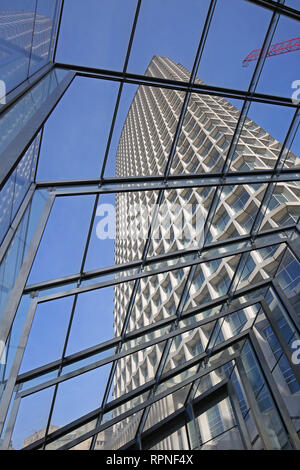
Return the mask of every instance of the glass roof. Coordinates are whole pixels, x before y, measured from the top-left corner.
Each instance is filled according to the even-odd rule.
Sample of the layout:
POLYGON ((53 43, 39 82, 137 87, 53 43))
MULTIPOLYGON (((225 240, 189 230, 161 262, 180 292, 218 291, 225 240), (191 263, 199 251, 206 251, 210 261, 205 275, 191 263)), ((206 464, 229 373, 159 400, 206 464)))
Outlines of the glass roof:
MULTIPOLYGON (((60 76, 45 93, 48 101, 61 86, 66 87, 28 143, 37 150, 37 157, 31 156, 20 197, 17 180, 23 178, 21 160, 17 161, 0 193, 4 240, 8 240, 11 224, 30 184, 50 202, 34 253, 24 283, 7 342, 8 360, 1 373, 3 390, 0 401, 8 394, 7 382, 14 369, 12 361, 26 321, 33 314, 17 370, 13 399, 21 400, 14 427, 8 412, 0 440, 16 449, 84 448, 105 449, 161 448, 154 434, 157 421, 171 422, 172 413, 186 413, 187 404, 192 403, 199 432, 195 445, 189 425, 179 426, 170 441, 162 434, 166 448, 183 449, 220 445, 218 436, 239 431, 233 408, 238 402, 240 418, 247 425, 257 411, 250 399, 254 391, 261 414, 268 410, 269 433, 258 429, 262 445, 275 449, 292 447, 259 361, 253 354, 252 332, 261 337, 275 358, 268 374, 276 380, 276 365, 290 374, 285 386, 297 394, 300 386, 289 355, 291 342, 299 337, 298 301, 300 277, 299 234, 299 95, 300 82, 297 78, 300 49, 271 55, 272 45, 300 36, 298 1, 275 2, 248 0, 164 0, 102 0, 65 0, 60 16, 50 9, 50 2, 37 1, 39 14, 56 19, 59 31, 52 52, 54 70, 40 80, 47 80, 56 71, 60 76), (235 388, 236 402, 223 397, 208 409, 200 408, 207 393, 215 394, 229 379, 235 388), (246 64, 242 62, 255 48, 259 50, 257 59, 246 64), (224 428, 220 417, 225 409, 233 418, 224 428), (272 336, 272 327, 279 342, 279 354, 272 336), (278 311, 285 312, 278 327, 278 311), (264 392, 258 391, 255 376, 264 392)), ((36 228, 34 207, 28 223, 31 237, 21 234, 1 261, 0 276, 7 292, 14 292, 16 277, 12 269, 20 269, 36 228)), ((44 103, 32 87, 18 104, 23 106, 25 118, 42 115, 44 103)), ((11 77, 11 89, 27 79, 38 69, 33 56, 25 66, 27 74, 11 77)), ((0 121, 9 139, 19 132, 4 111, 0 121)), ((19 2, 12 1, 0 8, 0 39, 6 10, 21 12, 19 2)), ((38 39, 34 29, 32 48, 38 39)), ((236 445, 245 447, 242 437, 236 445)))

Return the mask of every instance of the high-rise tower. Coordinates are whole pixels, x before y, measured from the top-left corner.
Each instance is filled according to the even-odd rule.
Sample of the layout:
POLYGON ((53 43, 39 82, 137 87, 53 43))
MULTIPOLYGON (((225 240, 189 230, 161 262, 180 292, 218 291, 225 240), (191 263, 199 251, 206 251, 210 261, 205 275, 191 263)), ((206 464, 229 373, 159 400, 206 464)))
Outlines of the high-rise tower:
MULTIPOLYGON (((199 236, 204 229, 200 221, 206 219, 211 202, 213 187, 170 189, 164 192, 153 228, 147 256, 155 256, 180 250, 196 247, 201 250, 204 236, 207 242, 218 242, 249 233, 255 221, 255 215, 261 203, 267 185, 258 183, 254 184, 224 186, 214 217, 208 231, 199 236), (168 214, 170 223, 165 223, 168 214), (194 223, 198 214, 198 224, 194 223)), ((239 276, 233 277, 240 261, 240 254, 197 266, 188 287, 186 269, 178 269, 141 280, 128 321, 127 332, 152 324, 184 311, 198 307, 236 289, 267 278, 283 255, 284 247, 278 246, 251 252, 245 264, 239 267, 239 276), (189 290, 184 305, 179 306, 179 300, 184 290, 189 290)), ((163 174, 183 102, 183 94, 179 91, 140 86, 133 100, 123 128, 117 152, 117 173, 119 177, 163 174)), ((165 361, 163 371, 167 372, 182 363, 187 362, 219 342, 227 340, 255 322, 261 343, 267 358, 278 355, 276 340, 272 331, 260 317, 259 307, 255 304, 224 318, 220 324, 211 323, 205 328, 198 328, 175 338, 171 344, 169 353, 164 360, 164 342, 119 360, 114 382, 114 398, 118 397, 154 378, 161 360, 165 361)), ((219 173, 222 169, 240 111, 227 100, 216 96, 192 95, 171 166, 171 174, 219 173)), ((117 195, 116 211, 117 215, 115 263, 124 263, 142 257, 146 242, 143 229, 157 201, 157 194, 153 191, 140 192, 117 195)), ((280 152, 282 145, 255 122, 248 119, 240 137, 231 167, 237 171, 273 168, 280 152)), ((198 417, 197 446, 235 448, 241 447, 240 438, 234 427, 235 420, 229 399, 224 401, 198 417), (227 427, 233 427, 225 442, 217 443, 212 440, 227 427)), ((297 200, 298 185, 294 183, 282 183, 277 185, 261 222, 261 228, 276 228, 283 224, 296 222, 300 212, 292 202, 297 200)), ((153 56, 145 75, 189 81, 190 72, 168 58, 153 56)), ((172 397, 168 397, 153 405, 145 422, 144 431, 183 405, 187 397, 185 393, 172 397)), ((115 286, 115 333, 120 336, 126 315, 126 309, 132 292, 127 283, 115 286)), ((291 403, 300 388, 288 364, 282 360, 279 364, 278 378, 285 389, 291 403)), ((118 427, 116 448, 134 437, 142 414, 138 414, 118 427)), ((158 448, 188 448, 186 435, 176 431, 159 444, 158 448)), ((215 385, 223 379, 228 372, 224 366, 206 377, 198 385, 203 390, 215 385)), ((288 446, 287 439, 274 434, 274 447, 288 446)), ((285 162, 290 166, 295 165, 296 156, 290 153, 285 162)), ((239 399, 241 409, 246 404, 241 392, 239 399)), ((279 426, 270 415, 270 420, 280 434, 279 426)), ((254 428, 250 426, 251 439, 256 439, 254 428)), ((149 334, 144 341, 150 341, 155 335, 149 334)), ((277 277, 282 279, 284 275, 282 268, 277 277)), ((270 294, 270 302, 276 303, 270 294)))

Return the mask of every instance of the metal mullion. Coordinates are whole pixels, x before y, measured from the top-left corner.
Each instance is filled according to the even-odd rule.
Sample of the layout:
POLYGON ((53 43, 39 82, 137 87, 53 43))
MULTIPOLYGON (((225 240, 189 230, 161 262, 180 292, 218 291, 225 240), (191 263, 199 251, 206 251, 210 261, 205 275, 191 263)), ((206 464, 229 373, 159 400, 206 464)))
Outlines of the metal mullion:
MULTIPOLYGON (((279 20, 280 15, 275 11, 274 11, 271 18, 268 29, 265 36, 259 57, 256 64, 250 83, 248 90, 249 97, 244 101, 237 125, 236 130, 230 145, 226 159, 224 163, 223 170, 226 173, 230 169, 234 153, 247 117, 252 101, 251 99, 256 90, 257 85, 265 62, 266 56, 268 51, 274 34, 279 20)), ((278 0, 281 2, 283 0, 278 0)))
POLYGON ((37 182, 38 189, 54 189, 57 197, 84 195, 111 194, 140 192, 160 190, 165 190, 206 187, 222 187, 234 185, 239 186, 250 184, 259 184, 283 182, 294 182, 300 180, 300 171, 296 169, 292 171, 281 171, 278 175, 258 173, 253 170, 249 176, 241 176, 237 171, 233 174, 227 174, 223 179, 222 175, 212 176, 209 174, 199 174, 187 175, 186 181, 180 175, 172 177, 170 175, 167 182, 161 180, 153 183, 150 180, 145 182, 141 187, 141 182, 126 183, 119 182, 107 185, 105 180, 97 188, 98 181, 92 183, 92 187, 88 187, 89 181, 83 181, 82 185, 88 188, 78 188, 72 189, 72 184, 67 182, 66 187, 61 189, 56 189, 63 187, 58 181, 56 186, 54 182, 37 182))
MULTIPOLYGON (((75 311, 78 297, 78 295, 75 295, 73 301, 71 310, 70 315, 70 317, 63 347, 62 356, 61 354, 60 364, 58 368, 57 374, 57 378, 59 378, 60 377, 63 370, 64 365, 63 363, 67 347, 69 337, 72 325, 72 321, 74 316, 75 311)), ((56 398, 59 384, 57 383, 56 382, 54 389, 47 422, 45 432, 44 440, 46 441, 50 426, 54 408, 55 406, 56 398)), ((45 446, 45 444, 44 443, 43 450, 45 446)))
POLYGON ((36 184, 36 180, 38 168, 40 157, 41 149, 42 145, 42 141, 44 133, 44 127, 43 125, 40 131, 40 136, 39 143, 38 147, 37 154, 36 162, 34 172, 33 182, 36 184))
MULTIPOLYGON (((226 304, 229 305, 232 295, 232 289, 236 290, 237 286, 234 289, 234 282, 238 274, 240 269, 241 269, 240 277, 242 273, 247 259, 252 250, 251 248, 251 251, 242 253, 240 256, 238 263, 234 271, 234 273, 229 286, 227 290, 227 297, 226 304), (243 262, 243 258, 245 259, 243 268, 242 269, 240 268, 243 262)), ((221 320, 216 322, 213 328, 206 346, 205 351, 209 351, 213 350, 214 346, 213 347, 209 347, 210 342, 215 332, 219 325, 219 330, 218 334, 221 332, 222 328, 225 318, 224 318, 222 323, 221 320)), ((220 313, 221 313, 225 305, 225 301, 221 307, 220 313)), ((216 335, 215 342, 216 342, 218 335, 216 335)))
POLYGON ((299 127, 300 121, 300 105, 295 111, 290 125, 288 130, 278 158, 275 165, 274 171, 278 172, 279 173, 283 168, 286 159, 291 147, 299 127))
MULTIPOLYGON (((100 177, 100 181, 102 181, 104 177, 106 165, 110 148, 111 141, 114 130, 115 124, 120 102, 120 100, 123 88, 124 82, 120 82, 120 84, 117 98, 111 125, 109 137, 108 138, 106 150, 102 166, 100 177)), ((128 45, 123 67, 123 74, 126 73, 131 51, 137 22, 138 20, 141 4, 141 0, 137 0, 137 4, 134 18, 132 26, 128 45)))
MULTIPOLYGON (((103 180, 107 161, 109 154, 110 147, 120 103, 123 87, 123 82, 120 82, 119 88, 113 115, 105 153, 100 175, 100 185, 103 180)), ((141 3, 141 0, 137 0, 137 4, 128 45, 125 59, 123 69, 123 74, 126 73, 136 27, 139 15, 141 3)), ((87 240, 81 266, 80 273, 83 271, 90 242, 91 234, 95 219, 96 211, 99 199, 99 196, 96 196, 96 198, 87 240)), ((106 402, 108 397, 117 363, 114 361, 111 369, 109 378, 106 385, 105 391, 102 402, 104 405, 106 402)), ((93 449, 95 444, 95 438, 93 438, 91 444, 90 448, 93 449)), ((97 421, 100 423, 102 419, 102 415, 100 414, 97 421)), ((117 352, 121 346, 117 346, 117 352)))
POLYGON ((79 275, 80 277, 79 281, 80 283, 81 279, 83 273, 87 255, 90 243, 90 241, 94 224, 95 217, 98 205, 100 194, 95 195, 95 199, 92 212, 87 236, 83 254, 80 269, 79 275))
POLYGON ((169 155, 164 174, 164 176, 167 180, 170 173, 176 150, 179 137, 180 136, 184 120, 187 110, 191 95, 190 87, 194 83, 196 76, 197 71, 202 54, 206 39, 210 26, 211 21, 215 8, 216 0, 211 0, 209 8, 207 14, 206 19, 200 39, 197 51, 195 57, 191 74, 189 79, 187 88, 180 114, 175 133, 173 138, 171 147, 169 155))
MULTIPOLYGON (((80 442, 106 429, 116 423, 137 412, 142 410, 146 406, 150 406, 157 401, 165 397, 187 385, 218 368, 223 365, 223 360, 204 371, 199 372, 193 376, 170 388, 156 396, 149 399, 144 403, 137 405, 130 410, 103 424, 98 426, 84 435, 78 438, 80 442)), ((122 403, 126 401, 123 396, 114 400, 107 405, 103 412, 106 412, 116 408, 122 403)), ((49 443, 61 436, 67 434, 69 431, 68 426, 64 431, 60 430, 54 432, 55 438, 50 436, 49 443)), ((41 441, 37 441, 37 442, 27 447, 28 450, 36 448, 40 446, 41 441)), ((151 387, 140 386, 141 392, 151 387)), ((232 354, 232 360, 239 356, 237 354, 232 354)), ((74 445, 74 441, 66 445, 70 447, 74 445)), ((91 421, 93 418, 93 411, 89 418, 91 421)), ((168 372, 165 379, 166 381, 170 374, 168 372)), ((78 421, 77 427, 80 426, 80 420, 76 420, 78 421)), ((140 395, 140 392, 135 394, 135 396, 140 395)), ((153 380, 148 384, 153 384, 153 380)))
POLYGON ((273 11, 277 11, 281 14, 288 17, 299 21, 300 19, 300 12, 297 10, 282 3, 281 4, 276 1, 278 0, 246 0, 261 7, 266 8, 273 11))
MULTIPOLYGON (((175 265, 167 266, 161 269, 156 269, 152 271, 142 271, 134 275, 111 281, 107 281, 99 282, 81 287, 74 288, 70 290, 56 292, 39 298, 39 302, 44 302, 74 295, 78 293, 83 293, 96 290, 103 288, 121 284, 126 282, 143 279, 151 276, 168 272, 197 265, 218 259, 227 258, 241 253, 264 248, 276 244, 285 244, 287 240, 281 239, 277 242, 267 242, 259 246, 248 247, 244 250, 236 250, 233 252, 227 252, 225 256, 221 254, 205 260, 198 258, 192 261, 189 261, 175 265)), ((26 290, 26 294, 31 291, 26 290)))
MULTIPOLYGON (((103 162, 100 174, 100 186, 104 176, 105 170, 110 148, 112 138, 114 130, 123 88, 123 82, 121 82, 119 88, 113 115, 108 138, 103 162)), ((125 74, 127 69, 129 59, 138 18, 141 4, 141 0, 137 0, 137 4, 134 18, 127 50, 123 68, 123 74, 125 74)), ((88 250, 90 242, 91 234, 95 219, 96 212, 99 199, 99 196, 96 196, 93 212, 92 216, 85 248, 81 266, 80 273, 82 274, 86 260, 88 250)), ((105 392, 104 396, 107 394, 105 392)))
MULTIPOLYGON (((185 283, 178 306, 175 313, 176 317, 174 321, 171 325, 171 331, 176 331, 177 334, 173 336, 178 336, 178 325, 181 311, 184 305, 180 305, 186 301, 185 293, 189 291, 192 280, 194 276, 194 271, 193 267, 191 267, 187 276, 185 283)), ((173 340, 173 337, 172 337, 166 341, 164 348, 155 373, 155 382, 156 384, 149 393, 149 398, 154 395, 157 389, 158 384, 167 360, 173 340)), ((138 439, 140 442, 142 432, 146 422, 148 416, 150 411, 150 407, 144 408, 144 409, 137 428, 135 435, 135 439, 138 439)))
POLYGON ((300 256, 299 245, 300 239, 298 242, 298 236, 297 239, 291 240, 291 239, 287 241, 287 245, 293 255, 296 259, 299 264, 300 264, 300 256))
MULTIPOLYGON (((248 114, 251 103, 251 99, 256 88, 269 46, 276 28, 279 16, 274 12, 266 34, 261 52, 257 62, 256 67, 251 80, 248 91, 249 96, 246 99, 243 104, 235 130, 223 165, 222 172, 225 176, 231 166, 233 156, 237 145, 246 119, 248 114)), ((204 227, 204 244, 206 240, 216 211, 218 206, 223 188, 221 187, 217 187, 214 193, 212 201, 210 205, 204 227)))
POLYGON ((6 112, 9 108, 13 106, 17 100, 23 96, 28 92, 40 81, 52 70, 54 69, 54 63, 49 63, 44 65, 41 69, 36 72, 30 77, 25 80, 19 85, 8 93, 7 98, 7 102, 0 107, 0 116, 6 112))
MULTIPOLYGON (((172 422, 177 422, 180 420, 180 427, 185 423, 185 419, 186 411, 184 405, 183 406, 170 414, 157 423, 152 426, 142 433, 141 437, 141 441, 143 444, 145 439, 149 440, 149 436, 154 435, 154 434, 161 440, 166 436, 162 435, 162 429, 165 428, 169 436, 175 430, 169 426, 172 422), (170 429, 172 429, 170 433, 170 429)), ((200 396, 193 400, 192 405, 197 408, 198 413, 201 414, 207 410, 208 403, 215 400, 221 401, 227 388, 227 380, 223 380, 215 385, 209 390, 205 392, 200 396), (203 404, 201 408, 201 403, 203 404)), ((126 450, 133 450, 131 445, 134 445, 134 439, 118 449, 119 451, 126 450)), ((149 442, 145 449, 143 445, 143 450, 149 449, 150 444, 149 442)), ((195 419, 192 407, 190 410, 193 417, 192 419, 195 419)), ((151 446, 154 445, 152 441, 151 446)))
POLYGON ((29 74, 30 69, 32 52, 34 35, 35 31, 36 21, 37 10, 38 0, 35 0, 35 4, 34 19, 32 31, 31 41, 31 45, 29 54, 29 58, 26 77, 28 79, 30 75, 29 74))
MULTIPOLYGON (((1 442, 0 447, 4 450, 9 450, 9 447, 11 443, 11 438, 14 428, 14 426, 17 416, 21 400, 22 399, 16 397, 14 400, 13 404, 12 409, 9 416, 7 425, 2 443, 1 442)), ((20 386, 16 386, 16 392, 18 391, 19 387, 20 386)))
MULTIPOLYGON (((149 184, 149 189, 164 189, 163 183, 166 181, 164 175, 149 175, 143 176, 118 177, 106 177, 101 183, 99 178, 95 179, 85 179, 46 181, 38 181, 37 184, 38 189, 50 188, 55 189, 62 187, 62 191, 75 186, 87 186, 87 189, 96 191, 100 188, 95 188, 101 184, 101 188, 113 192, 117 192, 127 188, 125 185, 128 184, 128 188, 133 187, 132 192, 137 190, 142 191, 145 184, 149 184), (88 188, 88 186, 94 186, 94 188, 88 188), (143 186, 140 185, 142 182, 143 186)), ((215 172, 191 174, 172 174, 168 175, 168 184, 173 184, 172 188, 176 189, 181 187, 174 184, 183 181, 182 184, 191 186, 194 182, 196 186, 209 184, 214 185, 226 185, 251 183, 255 181, 262 182, 268 181, 273 176, 274 170, 269 167, 264 169, 255 169, 236 172, 228 171, 224 180, 222 172, 215 172), (198 179, 202 183, 196 183, 198 179), (265 175, 266 179, 262 179, 265 175), (208 179, 208 183, 204 182, 208 179)), ((296 178, 300 172, 300 168, 282 168, 278 176, 286 175, 287 182, 290 175, 296 178)), ((76 192, 73 194, 81 194, 76 192)), ((61 193, 57 193, 59 196, 61 193)))
MULTIPOLYGON (((127 356, 133 353, 164 341, 169 338, 172 339, 180 334, 190 331, 205 325, 211 323, 217 319, 225 317, 234 313, 242 308, 246 308, 261 302, 264 297, 259 297, 236 307, 230 308, 224 312, 216 314, 210 317, 205 318, 194 323, 176 330, 173 330, 160 337, 138 346, 134 347, 128 351, 124 351, 100 360, 78 369, 67 374, 68 378, 77 376, 76 372, 81 373, 84 369, 89 370, 108 363, 113 362, 113 358, 119 359, 127 356)), ((96 346, 65 357, 62 363, 63 367, 73 364, 107 349, 110 349, 120 342, 120 337, 107 341, 96 346)), ((57 361, 47 364, 22 374, 17 377, 16 384, 24 383, 53 370, 59 367, 61 361, 57 361)), ((163 324, 155 325, 155 324, 142 328, 143 331, 135 330, 130 336, 126 337, 126 342, 143 336, 149 332, 154 331, 166 325, 170 324, 175 320, 174 319, 165 319, 163 324)), ((56 377, 46 382, 20 392, 21 396, 26 396, 42 389, 47 383, 47 387, 65 379, 60 380, 56 377)), ((199 311, 193 312, 193 315, 199 314, 199 311)), ((184 318, 188 317, 185 314, 184 318)), ((202 308, 197 310, 204 310, 202 308)))
POLYGON ((282 105, 288 107, 297 108, 297 104, 293 103, 289 98, 281 96, 262 94, 264 93, 254 93, 250 96, 248 91, 238 90, 196 83, 190 84, 187 82, 169 79, 148 76, 130 73, 126 72, 125 74, 119 71, 114 71, 105 69, 93 68, 79 65, 75 65, 63 63, 55 63, 55 66, 60 69, 71 70, 79 76, 98 79, 115 81, 153 87, 166 88, 176 91, 190 91, 193 93, 206 94, 231 98, 234 99, 245 99, 247 100, 278 105, 282 105))
POLYGON ((59 37, 61 25, 64 8, 64 0, 61 0, 61 6, 59 14, 58 22, 56 31, 56 35, 54 47, 53 54, 53 62, 55 63, 57 49, 59 37))
POLYGON ((199 67, 206 41, 209 31, 217 2, 217 0, 211 0, 205 22, 202 32, 201 38, 199 43, 198 48, 196 55, 196 60, 195 60, 191 76, 191 80, 193 84, 194 83, 196 79, 196 77, 199 67))
MULTIPOLYGON (((280 17, 280 14, 277 9, 273 11, 272 17, 261 49, 259 57, 256 63, 255 69, 253 74, 249 88, 249 93, 253 93, 255 92, 264 64, 270 46, 280 17)), ((278 0, 277 8, 279 4, 283 4, 285 0, 278 0)))
POLYGON ((0 247, 0 263, 2 262, 4 257, 17 230, 22 220, 25 213, 28 208, 33 196, 35 188, 35 185, 32 183, 29 188, 10 226, 4 238, 0 247))
MULTIPOLYGON (((296 110, 286 135, 285 139, 278 157, 274 167, 273 172, 274 177, 279 176, 280 172, 284 164, 286 151, 289 153, 289 150, 287 151, 287 147, 290 147, 297 131, 299 124, 300 112, 300 108, 296 110)), ((253 232, 258 230, 262 222, 267 209, 277 184, 276 182, 269 182, 265 191, 259 208, 256 214, 252 227, 250 234, 253 235, 253 232), (265 209, 263 212, 263 207, 265 209)))
POLYGON ((36 299, 33 299, 30 306, 24 325, 21 337, 19 341, 17 351, 15 354, 13 362, 8 379, 6 383, 5 390, 1 401, 0 420, 0 433, 2 432, 5 421, 7 415, 13 392, 16 382, 17 375, 20 367, 27 342, 31 327, 34 317, 37 305, 36 299))
POLYGON ((17 311, 26 283, 33 262, 42 237, 54 200, 54 196, 50 194, 46 202, 37 227, 34 234, 29 247, 13 289, 9 297, 0 328, 0 337, 4 344, 5 344, 7 338, 17 311))
MULTIPOLYGON (((115 265, 97 270, 87 271, 80 276, 80 273, 67 276, 35 284, 27 285, 24 290, 25 294, 32 292, 39 291, 73 283, 81 279, 81 281, 85 281, 109 274, 120 273, 129 269, 138 267, 142 264, 140 261, 128 262, 124 265, 115 265)), ((250 240, 249 234, 238 238, 229 239, 224 241, 224 243, 218 242, 214 242, 206 246, 203 252, 207 256, 202 256, 202 257, 198 264, 232 256, 226 253, 226 256, 222 253, 213 256, 209 256, 210 251, 212 251, 216 248, 244 241, 246 242, 250 240)), ((190 250, 181 250, 153 257, 147 258, 145 265, 147 267, 157 263, 183 257, 185 255, 192 255, 197 253, 197 250, 192 249, 190 250)), ((280 238, 277 242, 267 242, 260 246, 252 245, 244 249, 245 250, 232 251, 231 254, 238 254, 269 246, 279 243, 289 243, 289 240, 280 238)), ((257 234, 257 239, 264 238, 277 232, 281 233, 282 229, 278 227, 276 227, 269 230, 257 234)), ((285 227, 285 231, 287 231, 295 229, 295 225, 290 225, 285 227)), ((127 282, 125 277, 121 282, 127 282)), ((151 275, 151 271, 149 271, 149 275, 151 275)))

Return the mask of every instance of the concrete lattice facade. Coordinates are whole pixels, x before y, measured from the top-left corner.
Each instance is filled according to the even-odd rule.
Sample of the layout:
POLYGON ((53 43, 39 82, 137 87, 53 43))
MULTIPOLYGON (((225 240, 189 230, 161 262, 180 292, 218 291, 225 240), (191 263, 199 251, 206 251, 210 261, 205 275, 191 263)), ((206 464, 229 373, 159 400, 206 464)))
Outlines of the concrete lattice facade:
MULTIPOLYGON (((139 86, 130 108, 123 128, 117 152, 116 176, 163 175, 185 95, 179 91, 139 86)), ((221 97, 196 94, 191 97, 171 168, 171 174, 194 174, 221 171, 240 112, 236 107, 221 97)), ((141 280, 131 313, 127 331, 143 327, 175 313, 186 282, 187 270, 181 269, 149 277, 141 280)), ((267 186, 259 183, 250 185, 224 186, 206 241, 214 242, 249 233, 267 186)), ((201 187, 193 189, 171 189, 165 191, 164 200, 170 206, 178 204, 183 212, 188 204, 193 211, 184 217, 184 224, 178 227, 177 221, 172 218, 170 234, 166 236, 162 227, 165 214, 160 211, 148 254, 153 256, 190 247, 195 236, 193 218, 200 210, 204 220, 207 215, 213 193, 212 187, 201 187)), ((122 263, 141 258, 146 240, 134 236, 148 220, 148 214, 142 216, 140 225, 130 224, 130 210, 134 207, 131 218, 144 207, 149 208, 156 203, 157 193, 152 191, 116 195, 116 234, 115 263, 122 263)), ((280 152, 282 145, 257 124, 247 118, 231 166, 232 171, 273 168, 280 152)), ((225 295, 238 265, 240 255, 198 265, 183 309, 188 309, 225 295)), ((234 418, 229 398, 197 417, 198 443, 207 443, 201 448, 241 448, 241 441, 234 423, 234 418), (214 442, 214 437, 223 430, 232 428, 224 441, 214 442)), ((154 378, 163 350, 164 342, 120 359, 114 379, 114 399, 154 378)), ((261 230, 296 222, 299 215, 298 198, 300 186, 296 183, 278 183, 260 225, 261 230)), ((164 371, 170 370, 205 350, 214 325, 192 330, 173 340, 164 371)), ((237 283, 239 288, 268 278, 283 253, 284 247, 278 244, 275 248, 252 251, 237 283)), ((190 74, 184 67, 167 58, 154 56, 145 75, 188 81, 190 74)), ((169 396, 152 406, 145 425, 145 430, 183 405, 185 398, 184 389, 175 396, 169 396)), ((258 312, 256 306, 251 306, 224 320, 220 334, 222 340, 228 339, 241 328, 252 324, 258 312)), ((120 335, 133 284, 126 283, 115 287, 115 334, 120 335)), ((276 377, 292 417, 299 415, 300 409, 297 403, 299 386, 289 388, 294 379, 279 368, 276 377)), ((135 437, 141 412, 116 425, 114 448, 118 448, 135 437)), ((173 433, 156 446, 161 449, 188 449, 187 436, 184 429, 173 433)), ((274 360, 264 321, 256 319, 256 334, 269 364, 274 360)), ((199 390, 204 390, 218 383, 224 376, 224 369, 213 372, 200 382, 199 390)), ((296 162, 296 157, 290 153, 285 165, 292 167, 296 162)), ((123 412, 136 401, 122 406, 115 414, 123 412)), ((251 437, 255 442, 254 427, 249 424, 251 437)), ((254 447, 262 448, 259 438, 254 447)), ((164 334, 158 330, 153 337, 164 334)), ((295 419, 295 427, 299 428, 300 423, 295 419)), ((150 333, 144 341, 153 339, 150 333)), ((137 344, 132 340, 130 346, 137 344)))

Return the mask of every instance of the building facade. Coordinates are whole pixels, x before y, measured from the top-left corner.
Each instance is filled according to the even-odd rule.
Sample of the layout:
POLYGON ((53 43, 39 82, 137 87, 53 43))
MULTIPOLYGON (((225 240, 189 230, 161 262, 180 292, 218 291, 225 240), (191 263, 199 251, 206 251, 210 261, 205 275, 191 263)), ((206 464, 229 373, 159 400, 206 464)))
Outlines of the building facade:
MULTIPOLYGON (((122 132, 117 152, 117 176, 162 174, 183 102, 182 92, 140 86, 132 102, 122 132)), ((171 169, 172 174, 217 173, 221 171, 240 111, 228 101, 219 97, 192 95, 182 128, 171 169)), ((203 240, 194 236, 204 229, 200 221, 206 219, 214 188, 166 189, 152 234, 149 257, 193 247, 202 248, 203 240), (165 224, 166 216, 176 205, 178 209, 165 224), (192 226, 198 213, 198 225, 192 226)), ((245 235, 250 231, 266 188, 265 184, 224 186, 206 241, 215 242, 245 235)), ((186 282, 186 270, 182 269, 141 280, 128 325, 129 331, 147 326, 175 314, 186 282)), ((132 261, 142 256, 146 237, 141 235, 147 218, 141 215, 141 207, 149 211, 156 201, 155 194, 149 191, 117 195, 116 212, 116 237, 115 260, 117 264, 132 261), (130 218, 141 219, 139 237, 136 225, 130 223, 130 218)), ((273 168, 283 145, 249 118, 240 136, 232 164, 234 171, 273 168)), ((239 261, 239 255, 207 263, 196 269, 183 309, 188 310, 226 294, 239 261)), ((114 379, 114 397, 117 398, 153 378, 163 353, 163 344, 159 344, 120 360, 114 379)), ((229 400, 225 400, 198 417, 198 448, 242 448, 241 442, 234 429, 219 441, 215 437, 234 426, 235 419, 229 400)), ((230 315, 219 328, 217 341, 225 341, 255 321, 259 340, 269 362, 280 356, 279 347, 271 327, 259 320, 257 304, 230 315)), ((297 182, 277 184, 261 223, 261 229, 274 228, 297 221, 300 214, 297 202, 299 187, 297 182)), ((207 330, 199 328, 173 340, 164 371, 169 371, 206 350, 212 332, 210 326, 207 330)), ((284 247, 276 246, 268 249, 256 250, 250 254, 241 272, 235 288, 241 288, 268 278, 274 267, 274 260, 282 256, 284 247)), ((299 411, 299 385, 287 361, 280 360, 277 376, 286 401, 296 417, 299 411)), ((154 56, 145 75, 188 81, 191 72, 168 58, 154 56)), ((127 284, 115 287, 115 335, 120 336, 131 292, 127 284)), ((152 406, 144 429, 149 428, 184 404, 184 396, 176 403, 169 397, 152 406)), ((134 437, 141 416, 137 415, 135 421, 131 418, 125 428, 116 426, 117 448, 134 437)), ((155 447, 159 449, 189 449, 185 433, 176 432, 155 447)), ((205 387, 213 386, 223 378, 225 367, 205 377, 205 387)), ((290 152, 285 162, 291 167, 298 164, 296 156, 290 152)), ((285 268, 281 268, 276 277, 284 282, 285 268)), ((280 443, 276 435, 276 446, 288 445, 287 439, 280 443)), ((252 428, 252 441, 258 437, 252 428)), ((240 394, 240 405, 243 406, 244 400, 240 394)), ((299 424, 295 420, 295 427, 299 432, 299 424)), ((295 285, 299 285, 299 280, 294 279, 295 285)), ((261 441, 256 448, 263 448, 261 441)), ((151 340, 151 333, 145 340, 151 340)))
MULTIPOLYGON (((282 17, 286 25, 300 20, 300 12, 280 2, 265 0, 235 1, 241 22, 249 6, 255 19, 260 18, 261 53, 253 69, 243 69, 243 85, 240 89, 228 88, 238 82, 222 75, 208 85, 201 80, 206 48, 218 42, 214 26, 226 16, 226 40, 231 37, 229 0, 209 0, 197 18, 194 38, 179 37, 170 13, 178 17, 178 11, 168 11, 159 41, 180 39, 183 63, 191 64, 190 71, 170 58, 154 55, 144 76, 144 67, 138 68, 138 51, 147 52, 147 39, 141 34, 144 18, 153 26, 144 5, 153 6, 155 1, 137 2, 128 36, 127 54, 119 43, 124 61, 109 62, 117 56, 104 53, 106 64, 118 62, 117 69, 102 68, 98 54, 92 67, 71 60, 56 62, 57 28, 63 17, 60 2, 32 0, 30 11, 19 11, 25 2, 3 0, 2 23, 1 58, 8 92, 0 108, 0 441, 1 449, 45 450, 50 449, 132 450, 147 449, 300 449, 299 429, 300 339, 299 298, 300 267, 299 220, 299 161, 297 150, 300 117, 299 104, 290 98, 290 85, 284 96, 275 95, 270 81, 267 95, 256 91, 266 65, 267 53, 282 17), (91 138, 79 131, 77 117, 85 112, 88 97, 101 115, 101 152, 91 152, 91 138), (97 238, 98 206, 106 197, 116 205, 116 239, 105 244, 97 238), (49 170, 63 170, 41 180, 36 170, 41 147, 51 126, 49 119, 58 104, 53 120, 57 130, 51 136, 59 148, 45 159, 49 170), (289 120, 284 138, 277 140, 259 118, 254 118, 252 106, 267 105, 271 119, 279 109, 279 123, 289 120), (74 179, 73 168, 87 170, 89 156, 102 173, 74 179), (80 83, 91 81, 99 86, 100 96, 92 85, 79 106, 75 93, 81 93, 80 83), (83 152, 75 146, 69 152, 67 135, 88 140, 83 152), (127 93, 132 84, 139 86, 132 102, 127 93), (69 102, 61 99, 75 81, 69 102), (191 38, 195 41, 195 55, 192 59, 191 38)), ((114 18, 116 2, 100 2, 105 18, 114 18)), ((100 136, 100 124, 88 116, 86 121, 95 138, 100 136)), ((111 43, 111 28, 96 28, 103 36, 101 47, 111 43)), ((74 1, 64 2, 64 18, 72 20, 74 1)), ((65 28, 64 35, 90 25, 83 21, 65 28)), ((161 44, 149 55, 164 53, 161 44)), ((186 34, 190 31, 191 21, 185 21, 186 34)), ((291 71, 299 63, 290 58, 291 71)), ((81 14, 93 14, 87 7, 81 14)))

